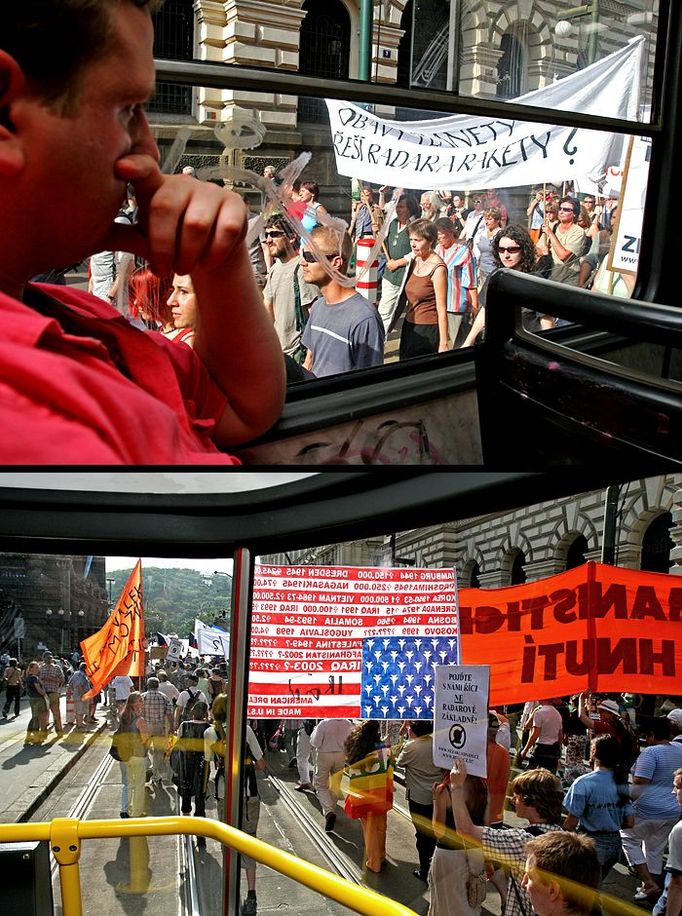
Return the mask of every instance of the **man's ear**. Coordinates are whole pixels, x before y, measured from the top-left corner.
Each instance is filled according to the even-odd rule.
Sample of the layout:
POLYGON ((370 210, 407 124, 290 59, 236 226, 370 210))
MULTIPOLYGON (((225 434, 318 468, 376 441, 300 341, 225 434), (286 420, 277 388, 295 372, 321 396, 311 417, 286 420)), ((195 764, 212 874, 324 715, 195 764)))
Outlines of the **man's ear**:
POLYGON ((15 175, 24 165, 24 154, 12 117, 13 108, 17 100, 24 95, 26 83, 22 70, 14 58, 5 51, 0 50, 0 175, 15 175))
POLYGON ((548 891, 550 898, 554 901, 559 900, 562 895, 560 883, 559 881, 552 879, 548 885, 548 891))

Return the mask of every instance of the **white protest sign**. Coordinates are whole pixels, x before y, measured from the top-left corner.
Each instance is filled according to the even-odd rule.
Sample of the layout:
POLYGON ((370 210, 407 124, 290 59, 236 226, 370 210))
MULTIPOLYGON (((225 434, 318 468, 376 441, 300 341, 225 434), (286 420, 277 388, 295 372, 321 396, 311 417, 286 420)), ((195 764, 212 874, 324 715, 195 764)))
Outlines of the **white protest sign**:
POLYGON ((183 647, 180 639, 171 638, 168 647, 166 655, 167 660, 177 662, 181 659, 183 647))
MULTIPOLYGON (((419 121, 394 121, 383 119, 351 103, 327 99, 331 132, 338 174, 381 184, 417 189, 507 187, 553 181, 559 175, 565 179, 583 177, 601 179, 609 165, 622 159, 623 136, 606 132, 554 126, 541 122, 524 122, 513 119, 462 115, 419 121)), ((621 49, 570 76, 513 100, 520 104, 635 120, 638 111, 641 61, 644 38, 640 36, 621 49)))
POLYGON ((434 667, 435 685, 433 757, 435 765, 451 769, 455 758, 463 758, 469 774, 486 778, 486 756, 488 712, 489 666, 450 665, 434 667))
POLYGON ((609 269, 633 274, 637 272, 642 229, 643 215, 648 176, 651 147, 651 139, 647 137, 633 137, 630 142, 629 154, 625 165, 624 176, 619 203, 619 214, 609 269))

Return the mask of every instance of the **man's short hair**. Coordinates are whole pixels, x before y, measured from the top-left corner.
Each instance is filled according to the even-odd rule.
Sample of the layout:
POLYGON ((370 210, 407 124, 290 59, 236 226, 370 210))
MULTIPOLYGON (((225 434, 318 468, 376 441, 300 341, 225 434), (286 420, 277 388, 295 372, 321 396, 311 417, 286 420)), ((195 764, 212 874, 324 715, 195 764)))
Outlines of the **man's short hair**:
POLYGON ((152 676, 147 679, 147 687, 150 688, 155 689, 159 687, 159 678, 152 676))
POLYGON ((595 843, 591 838, 568 831, 551 831, 531 839, 526 845, 526 854, 533 854, 537 868, 541 873, 538 878, 544 883, 554 880, 558 881, 567 912, 579 914, 589 914, 593 909, 601 871, 595 843))
POLYGON ((73 103, 81 84, 81 78, 86 67, 101 57, 107 49, 112 34, 113 12, 122 3, 130 3, 141 8, 146 7, 154 14, 163 4, 163 0, 36 0, 3 3, 0 15, 0 47, 15 59, 29 82, 49 105, 63 105, 66 114, 73 103))
POLYGON ((275 212, 266 217, 265 222, 265 230, 270 228, 283 231, 288 238, 298 240, 298 236, 286 216, 283 213, 275 212))
POLYGON ((198 683, 199 678, 197 674, 189 673, 188 673, 185 678, 186 681, 191 681, 194 683, 198 683))
POLYGON ((412 732, 418 737, 430 734, 432 734, 434 725, 432 719, 424 719, 420 720, 413 720, 409 722, 409 726, 412 732))
POLYGON ((168 680, 168 676, 166 672, 167 671, 162 670, 158 669, 160 670, 157 670, 157 674, 160 681, 164 681, 168 680))
POLYGON ((341 256, 343 264, 340 272, 345 273, 352 253, 352 241, 347 233, 340 234, 339 232, 328 226, 317 226, 311 232, 311 238, 327 257, 341 256))
POLYGON ((514 779, 511 785, 511 791, 522 796, 526 805, 535 807, 542 820, 548 823, 558 823, 562 816, 563 789, 560 779, 545 768, 533 768, 522 773, 514 779))

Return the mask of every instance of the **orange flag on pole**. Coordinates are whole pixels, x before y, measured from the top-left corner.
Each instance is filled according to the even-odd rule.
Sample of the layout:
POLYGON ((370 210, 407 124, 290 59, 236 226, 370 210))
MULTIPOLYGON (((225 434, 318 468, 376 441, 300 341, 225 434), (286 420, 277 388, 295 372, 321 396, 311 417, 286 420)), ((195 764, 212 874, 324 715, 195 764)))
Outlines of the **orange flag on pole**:
POLYGON ((142 574, 140 559, 131 573, 112 612, 101 629, 80 643, 84 659, 87 665, 86 672, 92 686, 82 699, 88 699, 100 692, 113 677, 118 675, 143 676, 145 661, 142 574))

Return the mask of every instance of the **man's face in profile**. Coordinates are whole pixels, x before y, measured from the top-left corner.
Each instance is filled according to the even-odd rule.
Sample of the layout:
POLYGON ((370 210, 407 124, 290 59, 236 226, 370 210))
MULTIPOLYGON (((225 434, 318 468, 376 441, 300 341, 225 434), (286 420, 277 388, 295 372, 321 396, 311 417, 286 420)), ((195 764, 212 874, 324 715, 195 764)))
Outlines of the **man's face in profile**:
POLYGON ((39 99, 31 105, 24 133, 30 154, 24 175, 32 202, 41 207, 45 245, 54 251, 54 263, 65 263, 98 250, 98 240, 110 226, 126 195, 126 182, 117 173, 117 161, 132 153, 146 154, 158 161, 159 153, 150 133, 143 107, 154 88, 153 33, 151 18, 147 10, 138 8, 133 3, 123 2, 112 7, 112 33, 106 51, 82 72, 73 103, 67 113, 40 105, 39 99))

